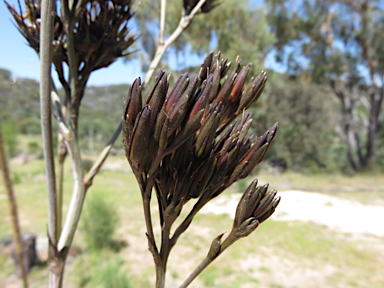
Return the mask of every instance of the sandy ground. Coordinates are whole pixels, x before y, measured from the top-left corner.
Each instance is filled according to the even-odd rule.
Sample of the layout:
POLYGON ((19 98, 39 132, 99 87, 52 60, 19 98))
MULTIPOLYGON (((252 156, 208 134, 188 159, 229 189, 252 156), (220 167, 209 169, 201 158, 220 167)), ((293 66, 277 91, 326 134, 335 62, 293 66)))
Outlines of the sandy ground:
MULTIPOLYGON (((367 233, 379 236, 384 236, 384 206, 365 205, 361 204, 356 201, 352 201, 317 193, 297 191, 278 192, 282 199, 271 219, 282 221, 298 220, 315 222, 343 232, 358 233, 367 233)), ((229 195, 222 195, 216 199, 207 204, 202 211, 206 213, 223 214, 227 214, 234 218, 237 204, 242 193, 229 195)))

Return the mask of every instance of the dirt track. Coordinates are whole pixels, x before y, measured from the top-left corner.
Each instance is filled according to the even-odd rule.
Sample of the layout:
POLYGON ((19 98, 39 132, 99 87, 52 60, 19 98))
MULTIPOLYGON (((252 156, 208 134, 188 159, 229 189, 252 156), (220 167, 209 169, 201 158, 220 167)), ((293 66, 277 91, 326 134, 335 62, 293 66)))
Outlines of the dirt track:
MULTIPOLYGON (((283 221, 298 220, 315 222, 343 232, 358 233, 367 233, 379 236, 384 236, 384 206, 364 205, 358 202, 334 197, 328 195, 310 192, 296 191, 286 191, 278 193, 282 198, 280 203, 272 217, 275 220, 283 221)), ((227 213, 233 218, 235 213, 237 204, 241 196, 241 193, 228 196, 222 195, 205 206, 203 210, 206 213, 223 214, 227 213)))

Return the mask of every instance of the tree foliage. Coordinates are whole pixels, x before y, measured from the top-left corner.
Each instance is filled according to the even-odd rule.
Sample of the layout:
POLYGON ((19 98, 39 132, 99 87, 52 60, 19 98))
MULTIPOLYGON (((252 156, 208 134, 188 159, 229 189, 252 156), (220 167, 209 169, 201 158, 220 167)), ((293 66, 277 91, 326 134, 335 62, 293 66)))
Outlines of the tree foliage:
POLYGON ((357 1, 343 0, 303 0, 298 4, 292 5, 292 1, 282 0, 268 0, 268 19, 277 38, 275 46, 278 52, 277 59, 285 63, 291 73, 308 76, 314 83, 324 83, 331 87, 333 93, 340 102, 340 131, 345 140, 348 160, 354 170, 369 168, 375 160, 377 145, 377 137, 384 94, 383 88, 384 80, 384 36, 382 32, 384 27, 383 6, 376 0, 357 1))
POLYGON ((329 93, 329 89, 323 86, 307 82, 301 78, 290 79, 288 76, 275 73, 270 79, 269 85, 266 90, 267 97, 262 99, 262 104, 254 108, 255 114, 258 115, 256 123, 256 132, 263 131, 271 121, 279 121, 279 133, 280 141, 270 148, 272 152, 269 155, 271 162, 281 161, 287 164, 288 168, 298 171, 304 171, 313 172, 329 170, 335 168, 332 162, 334 154, 329 154, 337 139, 334 127, 337 122, 337 115, 335 115, 334 102, 329 93))
MULTIPOLYGON (((202 56, 211 50, 220 50, 230 59, 235 59, 240 54, 245 63, 252 62, 257 67, 256 71, 260 69, 269 50, 274 41, 274 36, 269 31, 265 10, 261 7, 257 7, 248 0, 228 0, 220 2, 220 9, 214 9, 204 16, 200 15, 194 19, 194 23, 187 28, 186 32, 181 35, 175 43, 172 50, 173 54, 180 59, 188 59, 194 54, 198 56, 202 56)), ((143 0, 140 8, 135 15, 135 19, 141 32, 141 36, 137 42, 144 65, 153 57, 157 45, 156 41, 159 31, 153 27, 158 27, 159 17, 159 9, 160 1, 143 0)), ((175 29, 179 22, 181 10, 178 0, 169 0, 167 6, 167 21, 165 27, 165 38, 175 29)), ((186 64, 181 64, 180 69, 186 68, 186 64)), ((172 53, 168 53, 167 61, 172 53)), ((257 72, 251 71, 250 74, 257 72)), ((164 62, 166 65, 169 61, 164 62)))

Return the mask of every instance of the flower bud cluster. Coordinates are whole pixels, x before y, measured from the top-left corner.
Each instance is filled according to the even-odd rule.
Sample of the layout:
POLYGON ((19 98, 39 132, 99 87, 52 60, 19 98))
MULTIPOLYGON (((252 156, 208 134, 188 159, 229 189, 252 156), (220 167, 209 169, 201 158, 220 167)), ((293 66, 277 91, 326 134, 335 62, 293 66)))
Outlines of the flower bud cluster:
POLYGON ((159 71, 145 104, 142 99, 142 86, 139 78, 133 83, 124 107, 123 122, 123 144, 127 158, 140 184, 149 177, 156 177, 155 186, 161 208, 169 214, 179 213, 184 203, 193 198, 198 198, 205 203, 217 196, 225 189, 237 180, 247 177, 255 166, 262 161, 267 150, 277 131, 277 123, 259 138, 248 134, 252 121, 251 114, 244 111, 258 100, 267 80, 266 73, 262 72, 247 85, 245 83, 250 64, 243 66, 241 60, 236 62, 231 73, 226 77, 231 65, 226 59, 220 59, 220 53, 215 56, 211 53, 206 58, 197 77, 191 80, 187 74, 183 74, 169 93, 168 75, 163 71, 159 71), (241 115, 240 119, 235 119, 241 115))
POLYGON ((265 184, 264 186, 257 186, 258 182, 257 180, 254 180, 249 186, 243 195, 237 207, 234 223, 233 229, 238 237, 243 237, 247 236, 256 229, 258 225, 268 219, 274 212, 276 208, 280 201, 280 196, 276 197, 276 190, 268 190, 269 184, 265 184))
MULTIPOLYGON (((129 35, 129 31, 127 25, 129 20, 134 16, 131 8, 133 0, 120 0, 116 1, 104 0, 99 1, 89 0, 79 2, 73 14, 74 34, 75 50, 79 77, 87 79, 92 71, 109 66, 116 58, 125 56, 124 52, 134 42, 135 38, 134 34, 129 35)), ((21 11, 19 12, 5 1, 7 7, 16 21, 18 29, 34 50, 39 53, 40 40, 41 2, 36 0, 26 0, 27 13, 23 15, 21 11)), ((54 22, 54 41, 53 62, 60 77, 64 77, 63 70, 63 64, 68 62, 67 39, 67 32, 63 19, 63 15, 56 14, 54 22)))

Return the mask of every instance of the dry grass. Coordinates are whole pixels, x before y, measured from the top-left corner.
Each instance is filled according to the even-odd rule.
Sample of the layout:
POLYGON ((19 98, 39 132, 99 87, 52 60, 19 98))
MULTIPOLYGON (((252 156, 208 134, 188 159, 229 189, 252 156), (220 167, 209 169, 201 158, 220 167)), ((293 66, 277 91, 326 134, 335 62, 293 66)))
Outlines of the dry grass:
MULTIPOLYGON (((317 224, 298 222, 278 222, 270 220, 261 225, 253 235, 236 243, 199 277, 191 287, 356 287, 384 287, 384 276, 381 270, 384 265, 384 239, 374 236, 339 233, 317 224)), ((115 239, 125 240, 128 245, 120 251, 119 256, 124 262, 119 269, 124 273, 129 273, 131 287, 153 287, 154 277, 153 263, 146 244, 140 194, 132 174, 124 172, 124 166, 114 171, 102 170, 95 180, 93 186, 89 191, 87 197, 92 197, 92 193, 98 193, 106 197, 117 205, 120 218, 120 225, 115 239)), ((167 276, 171 287, 177 287, 187 275, 206 255, 211 240, 219 234, 231 229, 232 222, 229 216, 206 214, 197 216, 187 233, 181 237, 170 258, 167 276)), ((36 233, 42 237, 46 232, 46 193, 44 177, 44 168, 42 160, 34 160, 26 165, 11 163, 11 168, 17 180, 15 187, 19 208, 22 229, 36 233)), ((268 174, 261 174, 258 179, 275 184, 306 187, 313 190, 328 187, 327 193, 345 198, 351 197, 363 202, 379 202, 384 198, 380 189, 381 179, 376 175, 349 177, 338 175, 318 175, 312 176, 287 173, 280 177, 268 174), (352 191, 335 192, 337 187, 353 187, 352 191), (361 191, 361 187, 374 187, 373 191, 361 191)), ((99 257, 101 261, 116 258, 115 252, 107 251, 100 255, 93 255, 85 249, 81 231, 77 232, 74 245, 84 252, 70 261, 67 266, 65 287, 90 287, 80 285, 79 268, 99 257)), ((0 239, 11 234, 7 203, 1 181, 0 183, 0 235, 0 239)), ((0 258, 0 287, 13 287, 12 262, 2 254, 0 258)), ((46 267, 41 267, 33 270, 30 275, 31 287, 44 287, 46 282, 46 267)), ((68 203, 70 199, 71 180, 64 183, 66 192, 64 202, 68 203)), ((66 179, 70 179, 70 165, 66 164, 66 179)), ((154 220, 156 227, 155 234, 160 235, 158 221, 154 220)), ((224 193, 236 193, 237 185, 231 190, 224 193)), ((121 157, 113 157, 108 161, 121 160, 121 157)), ((99 269, 90 265, 87 269, 99 269)), ((153 209, 157 209, 154 202, 153 209)))

